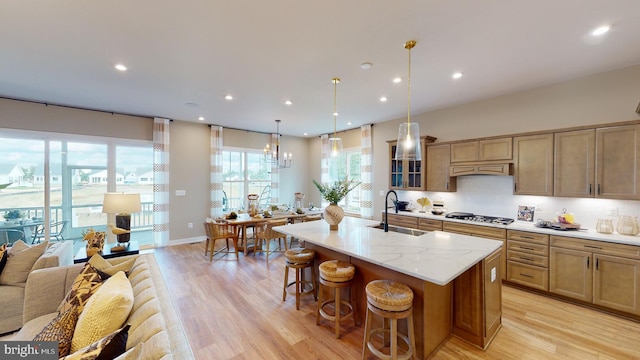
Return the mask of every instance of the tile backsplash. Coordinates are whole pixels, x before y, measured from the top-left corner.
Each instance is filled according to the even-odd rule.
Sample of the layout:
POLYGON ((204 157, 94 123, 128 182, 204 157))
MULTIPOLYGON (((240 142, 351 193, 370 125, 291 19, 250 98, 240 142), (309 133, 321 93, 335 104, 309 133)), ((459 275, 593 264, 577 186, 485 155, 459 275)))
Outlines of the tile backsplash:
POLYGON ((453 193, 406 191, 398 192, 400 200, 410 201, 413 208, 419 210, 420 206, 415 202, 419 197, 426 196, 432 201, 439 198, 443 200, 447 211, 459 211, 485 215, 517 218, 518 205, 535 206, 534 221, 538 219, 551 220, 564 209, 574 214, 577 223, 581 224, 582 228, 594 229, 598 218, 608 218, 613 219, 614 227, 619 217, 613 214, 636 216, 640 216, 640 201, 603 199, 554 197, 513 195, 513 176, 470 175, 457 178, 457 192, 453 193))

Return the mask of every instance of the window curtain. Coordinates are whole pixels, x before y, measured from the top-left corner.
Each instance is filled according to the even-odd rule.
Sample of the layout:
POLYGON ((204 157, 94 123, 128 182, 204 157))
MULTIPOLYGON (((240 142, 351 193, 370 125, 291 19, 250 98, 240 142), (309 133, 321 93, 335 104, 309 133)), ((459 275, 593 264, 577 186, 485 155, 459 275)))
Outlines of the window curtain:
MULTIPOLYGON (((330 180, 329 175, 329 160, 330 156, 329 141, 329 134, 325 134, 321 136, 321 177, 320 182, 323 184, 328 184, 330 180)), ((324 208, 330 204, 323 198, 321 201, 321 207, 324 208)))
MULTIPOLYGON (((271 204, 279 204, 279 163, 276 161, 272 161, 271 170, 271 204)), ((277 145, 279 141, 278 134, 272 134, 271 141, 271 149, 277 149, 277 145)))
POLYGON ((210 129, 210 217, 214 219, 223 216, 223 200, 224 196, 223 183, 223 165, 222 163, 223 159, 222 155, 223 147, 223 127, 217 126, 211 126, 210 129))
POLYGON ((169 185, 170 125, 170 119, 154 118, 153 133, 153 154, 154 158, 153 171, 154 176, 153 195, 154 199, 153 208, 153 233, 155 246, 160 247, 168 245, 170 235, 169 228, 170 200, 169 185))
POLYGON ((373 155, 371 125, 369 124, 361 127, 361 163, 360 206, 360 214, 362 218, 369 219, 373 219, 373 178, 372 171, 373 155))

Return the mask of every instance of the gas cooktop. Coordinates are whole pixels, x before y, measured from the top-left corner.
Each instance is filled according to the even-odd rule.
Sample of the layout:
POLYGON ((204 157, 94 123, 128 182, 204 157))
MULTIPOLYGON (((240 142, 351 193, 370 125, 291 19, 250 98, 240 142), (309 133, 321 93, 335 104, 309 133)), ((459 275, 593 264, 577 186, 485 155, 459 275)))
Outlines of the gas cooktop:
POLYGON ((515 219, 501 217, 497 217, 481 215, 477 215, 472 213, 458 212, 453 212, 445 215, 446 218, 450 218, 469 221, 473 222, 490 223, 503 225, 507 225, 512 223, 515 219))

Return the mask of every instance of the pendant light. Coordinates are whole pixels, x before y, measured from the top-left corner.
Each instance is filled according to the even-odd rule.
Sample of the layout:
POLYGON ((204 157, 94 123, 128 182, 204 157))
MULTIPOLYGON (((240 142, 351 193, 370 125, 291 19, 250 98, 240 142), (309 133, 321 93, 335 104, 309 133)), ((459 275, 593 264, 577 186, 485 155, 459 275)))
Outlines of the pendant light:
POLYGON ((279 125, 282 120, 276 119, 275 121, 277 126, 275 148, 272 152, 269 144, 266 144, 264 151, 265 160, 270 160, 275 167, 282 168, 287 168, 291 167, 292 157, 292 153, 283 152, 283 162, 280 162, 280 140, 279 125))
POLYGON ((410 119, 411 103, 411 50, 416 44, 416 40, 411 40, 406 42, 404 46, 408 51, 408 107, 407 122, 400 124, 398 134, 396 150, 394 160, 410 160, 421 161, 421 148, 419 128, 419 123, 411 123, 410 119))
POLYGON ((330 151, 331 157, 335 158, 341 155, 343 151, 343 146, 341 138, 337 137, 336 130, 336 123, 338 114, 337 109, 337 85, 340 81, 340 78, 335 77, 331 80, 334 85, 334 110, 333 114, 334 120, 334 132, 333 137, 329 139, 330 151))

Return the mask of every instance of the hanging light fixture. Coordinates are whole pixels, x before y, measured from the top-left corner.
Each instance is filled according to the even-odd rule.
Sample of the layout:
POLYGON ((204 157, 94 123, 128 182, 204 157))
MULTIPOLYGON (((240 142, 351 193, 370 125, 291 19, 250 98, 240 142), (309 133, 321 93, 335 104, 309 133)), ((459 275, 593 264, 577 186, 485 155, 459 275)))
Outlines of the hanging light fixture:
POLYGON ((270 160, 273 166, 277 166, 279 168, 287 168, 291 167, 292 157, 292 153, 287 153, 285 152, 282 154, 283 160, 282 164, 280 161, 280 140, 279 125, 282 120, 276 119, 277 128, 275 146, 275 148, 272 152, 269 144, 266 144, 264 151, 265 160, 270 160))
POLYGON ((338 114, 337 109, 337 85, 340 81, 340 78, 335 77, 331 80, 334 85, 334 110, 333 114, 334 120, 334 132, 333 137, 329 139, 331 157, 338 157, 343 151, 343 146, 341 138, 337 137, 336 130, 336 123, 338 114))
POLYGON ((404 46, 408 51, 408 109, 407 122, 400 124, 398 134, 396 150, 394 160, 421 160, 421 149, 419 127, 419 123, 411 123, 410 119, 411 103, 411 50, 416 44, 416 40, 411 40, 406 42, 404 46))

